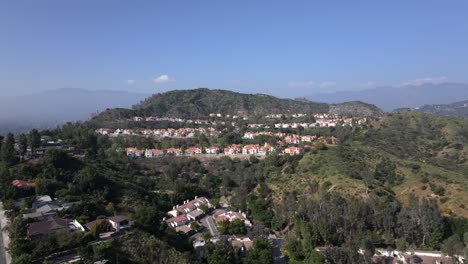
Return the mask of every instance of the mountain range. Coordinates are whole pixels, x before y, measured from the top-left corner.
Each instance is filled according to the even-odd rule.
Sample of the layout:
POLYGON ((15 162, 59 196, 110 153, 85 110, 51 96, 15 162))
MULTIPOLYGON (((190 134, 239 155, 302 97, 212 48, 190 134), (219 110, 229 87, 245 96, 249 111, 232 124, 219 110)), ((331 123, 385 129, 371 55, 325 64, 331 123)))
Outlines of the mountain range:
MULTIPOLYGON (((407 107, 423 112, 442 115, 465 116, 464 112, 463 103, 450 105, 444 108, 441 104, 448 104, 462 100, 468 99, 468 85, 456 83, 443 83, 441 84, 425 84, 417 86, 383 87, 359 91, 348 91, 316 94, 299 100, 286 99, 279 101, 274 97, 267 95, 244 95, 228 91, 200 89, 173 91, 148 97, 148 94, 123 91, 102 90, 96 91, 91 91, 83 89, 67 88, 46 91, 41 93, 20 96, 0 97, 0 133, 11 131, 17 132, 29 130, 34 127, 39 128, 51 128, 69 121, 86 120, 94 114, 104 111, 109 108, 125 108, 129 111, 137 110, 143 113, 164 114, 179 116, 203 116, 210 112, 222 111, 242 114, 244 112, 256 113, 280 111, 278 112, 313 110, 319 111, 328 110, 334 113, 341 113, 345 109, 357 113, 364 109, 368 109, 367 115, 379 114, 380 110, 370 107, 363 107, 363 102, 374 105, 386 111, 407 107), (209 98, 202 97, 209 94, 209 98), (129 110, 134 105, 135 109, 129 110), (337 104, 347 102, 347 104, 337 104)), ((125 113, 123 109, 118 113, 125 113)))
POLYGON ((338 103, 350 101, 362 101, 368 103, 373 104, 386 111, 391 111, 398 108, 413 108, 429 104, 446 104, 466 99, 468 99, 468 85, 459 83, 441 83, 437 84, 410 85, 394 87, 381 87, 358 91, 342 91, 330 93, 319 93, 305 97, 309 100, 328 103, 338 103))

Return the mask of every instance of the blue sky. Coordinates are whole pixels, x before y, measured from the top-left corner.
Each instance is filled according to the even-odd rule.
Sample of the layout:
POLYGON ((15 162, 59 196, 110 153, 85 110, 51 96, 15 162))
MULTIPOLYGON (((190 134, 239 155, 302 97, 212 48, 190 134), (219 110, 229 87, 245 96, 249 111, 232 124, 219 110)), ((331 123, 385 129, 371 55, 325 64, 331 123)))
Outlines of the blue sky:
POLYGON ((67 87, 90 89, 126 90, 144 93, 201 87, 228 89, 243 92, 267 93, 283 97, 293 97, 340 90, 358 90, 380 86, 443 81, 468 82, 468 1, 406 1, 201 1, 94 1, 0 0, 0 89, 3 95, 16 95, 67 87))

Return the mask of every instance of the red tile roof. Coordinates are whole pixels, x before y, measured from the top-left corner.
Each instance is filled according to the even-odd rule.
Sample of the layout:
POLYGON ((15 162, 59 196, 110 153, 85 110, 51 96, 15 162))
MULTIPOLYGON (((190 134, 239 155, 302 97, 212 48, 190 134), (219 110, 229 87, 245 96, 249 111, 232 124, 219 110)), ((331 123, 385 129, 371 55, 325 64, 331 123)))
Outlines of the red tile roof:
POLYGON ((22 188, 27 187, 35 187, 36 185, 36 183, 34 182, 30 182, 16 179, 12 181, 12 185, 16 187, 22 188))

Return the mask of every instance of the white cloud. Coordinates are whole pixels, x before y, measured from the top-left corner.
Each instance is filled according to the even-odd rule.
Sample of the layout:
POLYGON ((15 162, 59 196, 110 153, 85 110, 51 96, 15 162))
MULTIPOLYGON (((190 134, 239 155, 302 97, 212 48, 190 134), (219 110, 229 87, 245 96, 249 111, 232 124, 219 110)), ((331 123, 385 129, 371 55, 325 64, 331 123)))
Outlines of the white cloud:
POLYGON ((131 86, 135 84, 136 81, 134 80, 130 80, 132 79, 128 80, 127 79, 126 83, 131 86))
POLYGON ((288 83, 288 87, 293 88, 332 88, 337 86, 336 82, 332 81, 324 81, 320 82, 310 81, 292 81, 288 83))
POLYGON ((412 80, 406 80, 401 82, 400 86, 417 86, 425 84, 436 84, 445 82, 448 80, 447 77, 443 76, 439 77, 431 77, 419 78, 412 80))
POLYGON ((152 79, 154 81, 152 82, 159 83, 165 83, 175 81, 167 75, 165 74, 163 74, 157 77, 152 79))

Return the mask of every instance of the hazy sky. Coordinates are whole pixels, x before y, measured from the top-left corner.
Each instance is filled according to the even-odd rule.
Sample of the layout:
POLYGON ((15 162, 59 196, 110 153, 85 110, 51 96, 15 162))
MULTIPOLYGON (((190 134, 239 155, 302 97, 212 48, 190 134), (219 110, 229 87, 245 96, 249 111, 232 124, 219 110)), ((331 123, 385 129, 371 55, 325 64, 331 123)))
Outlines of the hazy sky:
POLYGON ((286 97, 309 95, 319 91, 354 90, 377 86, 446 81, 468 82, 468 1, 459 0, 343 1, 326 0, 322 1, 174 1, 96 1, 0 0, 0 90, 2 95, 14 95, 67 87, 91 89, 128 90, 145 93, 200 87, 228 89, 244 92, 260 92, 286 97))

